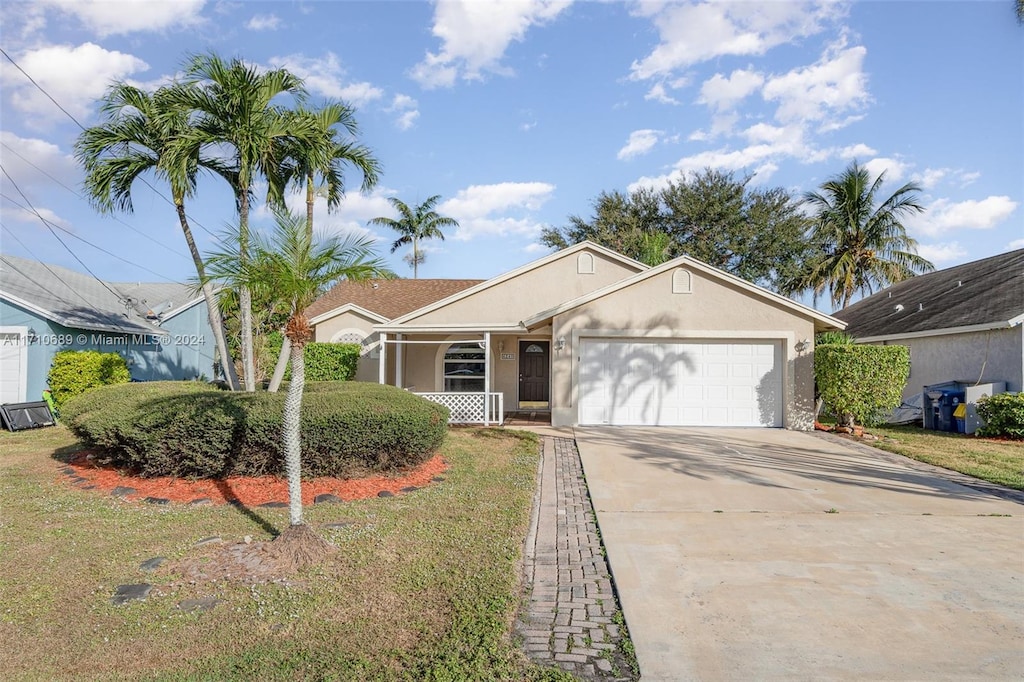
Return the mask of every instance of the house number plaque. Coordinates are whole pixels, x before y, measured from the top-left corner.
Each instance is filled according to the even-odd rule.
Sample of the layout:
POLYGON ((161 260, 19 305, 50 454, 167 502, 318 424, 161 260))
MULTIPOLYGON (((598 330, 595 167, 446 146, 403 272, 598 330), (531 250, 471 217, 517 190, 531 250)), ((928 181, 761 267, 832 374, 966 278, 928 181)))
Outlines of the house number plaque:
POLYGON ((500 355, 500 359, 503 360, 514 360, 515 358, 515 354, 511 353, 501 353, 500 355))

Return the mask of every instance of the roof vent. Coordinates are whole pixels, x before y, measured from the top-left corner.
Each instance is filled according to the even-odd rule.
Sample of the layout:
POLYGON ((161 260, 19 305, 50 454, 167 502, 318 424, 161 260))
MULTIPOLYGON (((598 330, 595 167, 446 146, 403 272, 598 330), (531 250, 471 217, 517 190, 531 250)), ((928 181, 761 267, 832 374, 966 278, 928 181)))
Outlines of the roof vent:
POLYGON ((891 300, 891 291, 889 291, 888 294, 887 298, 890 298, 891 300))
POLYGON ((373 289, 378 289, 379 287, 379 283, 375 282, 373 282, 371 286, 372 286, 373 289))
POLYGON ((959 280, 957 282, 957 287, 961 287, 962 286, 962 282, 963 281, 959 280))
POLYGON ((904 306, 901 304, 897 304, 895 307, 895 311, 898 312, 900 312, 904 310, 904 306))
POLYGON ((918 311, 923 311, 924 308, 923 303, 919 303, 919 306, 918 311))

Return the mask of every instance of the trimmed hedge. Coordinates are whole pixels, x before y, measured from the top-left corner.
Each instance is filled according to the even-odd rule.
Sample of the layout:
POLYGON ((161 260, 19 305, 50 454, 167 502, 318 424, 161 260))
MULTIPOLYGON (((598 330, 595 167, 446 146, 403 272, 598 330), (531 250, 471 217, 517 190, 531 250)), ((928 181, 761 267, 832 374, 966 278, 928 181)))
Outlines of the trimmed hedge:
MULTIPOLYGON (((311 342, 305 346, 305 376, 307 381, 352 381, 355 377, 362 348, 361 344, 345 343, 311 342)), ((269 366, 273 367, 276 362, 284 340, 280 332, 273 332, 267 335, 267 346, 270 357, 269 366)), ((283 378, 289 381, 291 374, 290 361, 283 378)))
POLYGON ((985 422, 984 426, 977 431, 978 435, 990 437, 1007 437, 1015 439, 1024 439, 1024 393, 1002 393, 991 396, 982 397, 976 404, 977 413, 985 422))
POLYGON ((815 379, 821 399, 840 418, 851 416, 858 423, 872 425, 883 417, 885 413, 901 404, 902 392, 909 374, 910 362, 909 349, 904 346, 893 345, 888 346, 833 344, 816 346, 814 359, 815 379))
MULTIPOLYGON (((102 449, 107 462, 125 467, 142 476, 172 476, 194 478, 221 478, 231 475, 283 475, 282 418, 285 393, 247 393, 222 391, 194 382, 147 382, 98 388, 87 397, 68 401, 63 414, 66 424, 86 445, 102 449)), ((302 477, 330 476, 346 478, 391 471, 426 461, 442 442, 447 431, 448 409, 401 389, 363 382, 311 382, 305 386, 302 422, 302 477)))
POLYGON ((116 353, 103 353, 93 350, 64 350, 56 353, 47 377, 47 381, 55 404, 58 409, 62 408, 66 401, 98 386, 128 383, 131 379, 130 372, 123 357, 116 353))

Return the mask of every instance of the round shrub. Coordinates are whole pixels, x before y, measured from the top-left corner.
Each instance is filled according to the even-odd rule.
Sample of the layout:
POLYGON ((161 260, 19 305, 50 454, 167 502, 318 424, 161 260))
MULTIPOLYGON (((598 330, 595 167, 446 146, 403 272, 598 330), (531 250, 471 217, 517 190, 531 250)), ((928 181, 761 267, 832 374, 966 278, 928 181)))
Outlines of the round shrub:
POLYGON ((59 410, 67 400, 98 386, 127 383, 131 379, 129 370, 123 357, 116 353, 104 353, 93 350, 78 351, 66 350, 55 353, 47 378, 52 397, 59 410))
MULTIPOLYGON (((102 449, 107 460, 143 476, 174 476, 194 478, 220 478, 232 475, 284 475, 282 436, 282 418, 285 393, 237 393, 218 390, 196 382, 148 382, 97 388, 88 395, 70 400, 63 411, 66 424, 85 444, 102 449)), ((301 425, 303 477, 353 477, 386 472, 425 461, 440 445, 447 431, 448 409, 395 387, 358 382, 313 382, 306 385, 301 425)))
POLYGON ((977 413, 984 420, 985 424, 977 433, 982 436, 1007 437, 1013 439, 1024 439, 1024 393, 1003 393, 990 396, 982 397, 977 403, 977 413))

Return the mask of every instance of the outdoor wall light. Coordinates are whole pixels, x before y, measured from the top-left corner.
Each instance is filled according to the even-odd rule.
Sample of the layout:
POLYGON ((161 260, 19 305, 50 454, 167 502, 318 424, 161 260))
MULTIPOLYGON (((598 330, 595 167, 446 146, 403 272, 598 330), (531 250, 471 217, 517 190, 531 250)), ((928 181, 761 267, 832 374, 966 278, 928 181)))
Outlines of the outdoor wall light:
POLYGON ((562 336, 557 339, 555 346, 556 351, 562 351, 566 344, 566 340, 564 336, 562 336))
POLYGON ((27 341, 29 344, 33 344, 37 342, 39 337, 35 329, 30 327, 27 332, 27 341))
POLYGON ((498 348, 500 354, 504 351, 504 345, 505 347, 504 341, 499 341, 498 344, 498 348))
POLYGON ((795 349, 799 352, 803 352, 808 349, 811 345, 810 339, 805 339, 800 341, 795 344, 795 349))

